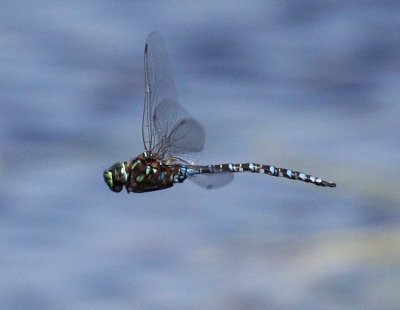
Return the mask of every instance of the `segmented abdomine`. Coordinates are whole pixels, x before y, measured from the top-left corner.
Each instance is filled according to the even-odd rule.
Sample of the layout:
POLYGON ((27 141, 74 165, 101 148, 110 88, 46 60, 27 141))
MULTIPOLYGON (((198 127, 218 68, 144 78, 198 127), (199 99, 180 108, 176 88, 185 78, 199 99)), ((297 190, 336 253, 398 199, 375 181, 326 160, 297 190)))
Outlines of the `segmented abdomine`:
POLYGON ((191 170, 195 173, 211 173, 234 172, 244 172, 261 173, 266 174, 277 177, 283 177, 294 180, 299 180, 305 182, 314 184, 318 186, 331 187, 335 187, 337 184, 327 181, 323 180, 319 177, 311 175, 301 172, 295 171, 291 169, 281 168, 270 165, 259 164, 249 163, 245 163, 241 164, 225 164, 202 166, 191 166, 191 170))

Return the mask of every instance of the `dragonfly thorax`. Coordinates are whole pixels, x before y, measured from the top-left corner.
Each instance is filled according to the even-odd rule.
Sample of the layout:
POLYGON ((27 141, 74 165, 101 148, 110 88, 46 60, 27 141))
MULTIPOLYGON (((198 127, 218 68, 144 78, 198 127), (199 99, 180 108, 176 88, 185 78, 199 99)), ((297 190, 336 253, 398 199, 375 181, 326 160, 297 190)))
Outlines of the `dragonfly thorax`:
POLYGON ((162 160, 156 158, 149 152, 145 151, 136 158, 126 164, 127 181, 124 184, 128 192, 133 192, 137 193, 158 190, 165 189, 173 186, 174 183, 181 183, 187 178, 186 167, 178 164, 174 165, 165 164, 162 160))

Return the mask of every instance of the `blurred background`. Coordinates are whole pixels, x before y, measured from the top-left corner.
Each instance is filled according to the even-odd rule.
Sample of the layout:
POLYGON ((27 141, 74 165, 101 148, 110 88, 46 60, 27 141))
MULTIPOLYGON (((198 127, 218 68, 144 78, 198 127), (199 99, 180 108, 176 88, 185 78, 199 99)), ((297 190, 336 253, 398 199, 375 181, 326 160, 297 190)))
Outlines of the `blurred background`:
POLYGON ((400 309, 400 278, 399 145, 400 34, 399 1, 294 1, 165 2, 51 1, 5 1, 0 4, 0 177, 0 309, 400 309), (141 122, 144 93, 143 50, 147 35, 154 30, 159 31, 165 39, 181 104, 204 126, 208 138, 200 163, 249 162, 263 163, 305 171, 338 183, 338 188, 322 188, 300 182, 254 174, 238 174, 232 183, 218 190, 207 191, 188 181, 168 190, 143 194, 111 193, 102 180, 103 170, 119 160, 127 160, 142 152, 141 122))

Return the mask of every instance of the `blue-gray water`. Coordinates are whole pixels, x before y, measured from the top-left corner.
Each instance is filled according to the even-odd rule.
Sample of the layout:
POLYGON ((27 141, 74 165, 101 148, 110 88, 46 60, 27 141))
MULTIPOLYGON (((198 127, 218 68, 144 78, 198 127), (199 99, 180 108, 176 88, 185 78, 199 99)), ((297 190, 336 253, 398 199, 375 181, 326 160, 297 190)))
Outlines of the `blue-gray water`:
POLYGON ((70 1, 66 2, 6 1, 0 4, 0 177, 0 309, 398 309, 400 302, 399 122, 400 56, 400 2, 378 1, 231 1, 225 5, 213 1, 193 2, 132 2, 70 1), (260 175, 238 174, 233 183, 219 190, 207 191, 187 181, 168 190, 143 194, 111 193, 102 180, 102 171, 116 161, 128 159, 143 151, 141 136, 141 118, 143 99, 143 48, 148 32, 158 29, 166 42, 181 103, 207 130, 207 142, 200 163, 259 162, 306 171, 337 182, 338 188, 320 188, 312 185, 260 175))

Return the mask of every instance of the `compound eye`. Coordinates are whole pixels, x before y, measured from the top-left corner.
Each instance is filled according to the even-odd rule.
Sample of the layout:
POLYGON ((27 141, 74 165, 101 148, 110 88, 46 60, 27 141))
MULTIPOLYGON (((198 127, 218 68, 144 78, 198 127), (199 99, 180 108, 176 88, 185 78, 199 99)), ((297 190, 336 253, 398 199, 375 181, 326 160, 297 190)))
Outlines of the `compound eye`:
POLYGON ((104 179, 107 185, 111 188, 113 187, 113 180, 111 171, 105 171, 103 174, 104 179))

